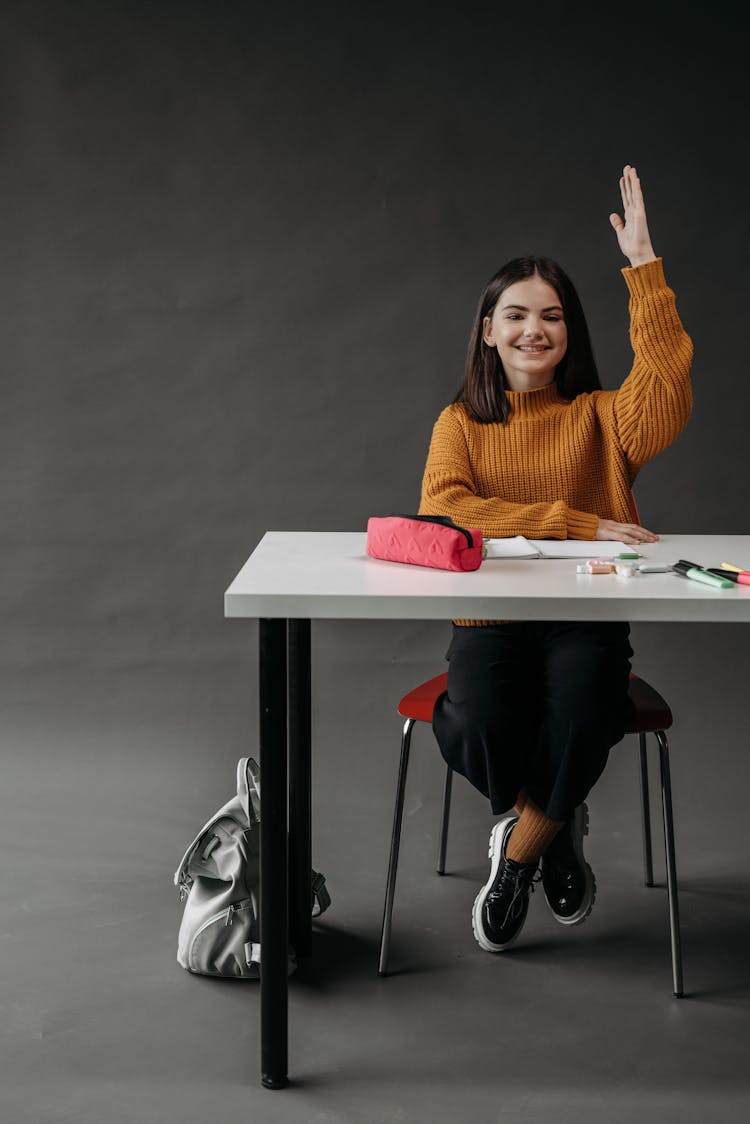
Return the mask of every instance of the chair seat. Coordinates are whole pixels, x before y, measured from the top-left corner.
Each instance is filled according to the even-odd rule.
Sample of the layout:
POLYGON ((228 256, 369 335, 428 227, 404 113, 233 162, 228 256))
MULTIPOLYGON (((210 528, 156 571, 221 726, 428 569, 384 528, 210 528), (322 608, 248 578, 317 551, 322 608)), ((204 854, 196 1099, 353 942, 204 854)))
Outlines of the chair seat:
MULTIPOLYGON (((629 696, 635 707, 634 713, 626 728, 626 733, 647 733, 670 728, 673 721, 671 710, 661 695, 646 681, 631 673, 629 687, 629 696)), ((403 717, 431 723, 435 703, 439 695, 447 689, 447 671, 421 684, 402 698, 398 704, 397 711, 403 717)))
POLYGON ((406 695, 400 701, 397 708, 398 713, 404 717, 431 723, 435 703, 439 695, 447 689, 447 671, 421 684, 406 695))

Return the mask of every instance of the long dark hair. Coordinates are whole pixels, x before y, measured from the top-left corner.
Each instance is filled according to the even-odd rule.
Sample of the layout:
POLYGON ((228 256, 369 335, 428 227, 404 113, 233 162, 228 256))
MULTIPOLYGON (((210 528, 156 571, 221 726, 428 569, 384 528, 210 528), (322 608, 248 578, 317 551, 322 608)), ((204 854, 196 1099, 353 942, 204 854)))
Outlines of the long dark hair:
POLYGON ((504 369, 496 348, 484 342, 484 319, 492 314, 501 295, 512 284, 537 275, 554 288, 560 300, 567 329, 567 350, 555 371, 554 380, 562 397, 570 401, 579 394, 601 388, 587 324, 580 300, 571 280, 558 263, 546 257, 531 256, 516 258, 505 264, 487 283, 480 299, 468 346, 464 382, 452 401, 463 403, 470 416, 476 421, 486 423, 506 421, 511 411, 505 392, 507 386, 504 369))

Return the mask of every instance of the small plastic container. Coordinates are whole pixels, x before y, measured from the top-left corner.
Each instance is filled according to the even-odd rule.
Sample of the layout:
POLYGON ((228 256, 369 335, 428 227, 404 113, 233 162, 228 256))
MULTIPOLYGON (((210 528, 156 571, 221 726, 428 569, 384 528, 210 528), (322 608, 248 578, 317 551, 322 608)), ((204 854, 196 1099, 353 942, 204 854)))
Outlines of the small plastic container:
POLYGON ((636 576, 637 572, 636 567, 631 563, 621 562, 616 564, 615 569, 617 576, 628 578, 632 578, 636 576))

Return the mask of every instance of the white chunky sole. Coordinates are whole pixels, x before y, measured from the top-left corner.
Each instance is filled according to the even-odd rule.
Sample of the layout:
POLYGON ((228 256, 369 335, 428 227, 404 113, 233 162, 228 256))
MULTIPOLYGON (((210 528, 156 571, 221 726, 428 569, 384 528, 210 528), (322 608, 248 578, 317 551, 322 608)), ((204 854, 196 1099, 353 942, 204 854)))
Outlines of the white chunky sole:
POLYGON ((596 895, 596 882, 594 874, 590 866, 585 860, 583 852, 583 837, 589 833, 589 816, 587 804, 583 803, 575 809, 572 835, 574 852, 584 872, 586 885, 581 904, 578 910, 569 917, 563 917, 556 913, 546 898, 548 904, 556 920, 561 924, 571 926, 582 923, 592 911, 596 895))
POLYGON ((487 938, 482 922, 482 913, 485 901, 496 876, 500 862, 503 856, 503 844, 510 827, 517 821, 517 815, 511 815, 495 824, 490 835, 488 853, 491 863, 489 878, 478 894, 474 902, 472 913, 472 928, 476 941, 483 950, 490 952, 500 952, 509 947, 516 938, 518 933, 510 940, 502 944, 496 944, 487 938))

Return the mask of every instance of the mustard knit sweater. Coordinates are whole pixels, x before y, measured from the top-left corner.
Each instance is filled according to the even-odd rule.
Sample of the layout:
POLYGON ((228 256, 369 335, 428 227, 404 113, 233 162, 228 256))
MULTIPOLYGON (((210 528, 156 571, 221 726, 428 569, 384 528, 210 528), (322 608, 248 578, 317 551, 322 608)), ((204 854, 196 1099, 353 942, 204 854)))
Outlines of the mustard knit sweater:
MULTIPOLYGON (((692 408, 689 372, 694 348, 677 315, 674 292, 665 283, 661 257, 644 265, 621 269, 630 293, 630 335, 634 356, 633 368, 618 390, 583 393, 570 402, 561 397, 555 384, 524 392, 505 391, 511 410, 507 422, 479 423, 470 419, 462 403, 451 404, 441 413, 434 427, 423 480, 419 514, 450 516, 459 526, 480 528, 486 537, 524 535, 531 538, 594 539, 599 517, 632 523, 631 489, 640 467, 668 446, 684 428, 692 408)), ((460 624, 492 623, 456 621, 460 624)))

